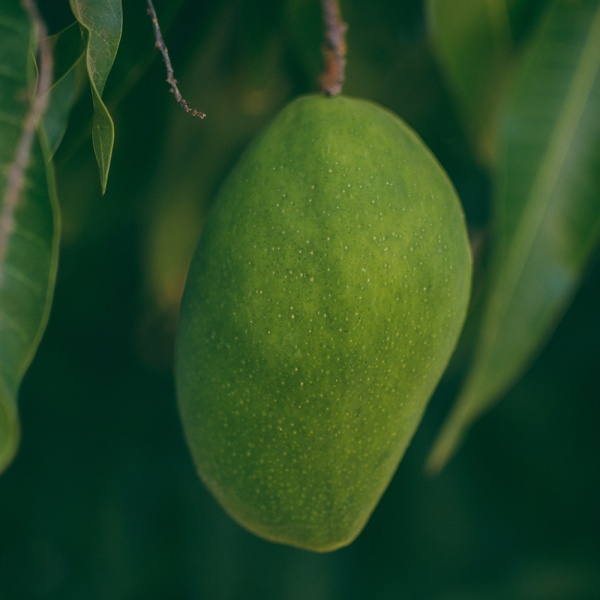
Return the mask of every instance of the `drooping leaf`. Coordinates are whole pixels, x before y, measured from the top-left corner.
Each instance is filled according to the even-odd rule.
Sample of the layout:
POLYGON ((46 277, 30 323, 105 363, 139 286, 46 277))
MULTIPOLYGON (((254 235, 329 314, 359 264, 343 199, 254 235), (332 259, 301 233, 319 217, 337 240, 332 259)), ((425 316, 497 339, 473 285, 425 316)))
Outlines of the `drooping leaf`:
POLYGON ((58 148, 62 140, 68 124, 68 119, 76 93, 77 86, 75 70, 71 70, 59 81, 55 83, 51 91, 49 99, 49 105, 44 118, 44 125, 51 158, 58 148))
POLYGON ((44 125, 51 156, 55 153, 61 141, 66 129, 68 118, 77 90, 77 66, 85 53, 85 49, 78 24, 74 23, 51 38, 52 45, 54 49, 54 59, 53 82, 48 107, 44 116, 44 125))
POLYGON ((429 464, 432 469, 440 469, 455 451, 467 428, 515 382, 550 335, 574 294, 600 239, 600 4, 595 0, 557 0, 550 8, 523 63, 503 119, 495 204, 496 230, 493 265, 479 341, 472 366, 464 387, 434 447, 429 464))
POLYGON ((81 33, 80 25, 76 21, 61 31, 50 38, 53 48, 53 55, 54 59, 53 70, 53 83, 54 87, 58 83, 69 73, 74 69, 79 61, 84 55, 86 51, 86 45, 81 33))
POLYGON ((495 154, 495 121, 516 51, 515 42, 524 25, 546 0, 428 0, 427 7, 432 42, 456 100, 459 112, 481 159, 488 163, 492 162, 495 154))
POLYGON ((45 139, 27 126, 31 119, 31 108, 35 81, 30 81, 35 40, 34 30, 18 2, 5 3, 0 21, 0 473, 10 463, 16 451, 19 438, 19 426, 16 399, 21 380, 35 353, 47 320, 53 291, 57 260, 58 227, 52 165, 48 161, 45 139), (31 144, 24 143, 23 139, 29 139, 31 144))
POLYGON ((90 80, 94 111, 92 127, 92 134, 94 149, 100 172, 101 182, 103 193, 106 188, 114 143, 114 124, 110 114, 102 99, 105 85, 115 59, 121 37, 122 27, 122 9, 121 0, 70 0, 72 11, 85 32, 86 40, 86 61, 88 73, 90 80))

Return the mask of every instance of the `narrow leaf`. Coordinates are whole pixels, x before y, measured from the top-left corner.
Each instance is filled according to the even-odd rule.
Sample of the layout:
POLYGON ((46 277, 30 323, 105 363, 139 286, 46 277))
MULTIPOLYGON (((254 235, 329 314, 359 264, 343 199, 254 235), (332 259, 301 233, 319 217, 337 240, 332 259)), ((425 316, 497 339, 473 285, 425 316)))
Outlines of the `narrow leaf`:
POLYGON ((44 116, 44 125, 51 156, 53 156, 61 142, 67 126, 68 118, 77 90, 77 67, 85 52, 85 49, 78 24, 76 22, 51 38, 51 42, 54 49, 54 76, 49 101, 49 105, 44 116))
POLYGON ((429 466, 438 471, 455 451, 467 428, 516 381, 551 334, 574 294, 600 239, 600 4, 595 0, 557 0, 551 7, 523 64, 503 121, 495 208, 497 225, 493 266, 479 342, 472 367, 457 403, 445 425, 430 457, 429 466))
POLYGON ((50 93, 48 108, 44 117, 44 126, 51 158, 54 155, 60 144, 66 131, 69 116, 77 90, 76 74, 75 70, 71 70, 65 76, 55 83, 50 93))
POLYGON ((74 22, 50 38, 54 51, 53 87, 58 83, 77 66, 78 62, 84 55, 86 51, 86 46, 82 37, 80 26, 77 22, 74 22))
POLYGON ((431 39, 441 65, 454 95, 461 118, 482 160, 488 163, 493 162, 495 150, 495 122, 500 103, 516 52, 515 41, 516 33, 521 31, 523 22, 545 0, 428 0, 427 5, 431 39))
POLYGON ((16 396, 21 380, 35 353, 48 317, 56 272, 58 235, 56 203, 52 167, 47 161, 46 143, 35 133, 45 106, 45 96, 50 86, 51 69, 48 58, 40 73, 39 93, 34 94, 35 85, 28 76, 36 71, 32 67, 36 36, 26 14, 17 1, 5 6, 0 21, 0 472, 5 469, 15 454, 19 438, 16 396))
POLYGON ((72 11, 86 33, 86 61, 88 73, 90 80, 94 111, 92 127, 92 134, 94 149, 100 172, 103 193, 106 188, 114 143, 114 126, 113 121, 102 99, 105 84, 115 59, 121 37, 122 27, 122 9, 121 0, 70 0, 72 11))

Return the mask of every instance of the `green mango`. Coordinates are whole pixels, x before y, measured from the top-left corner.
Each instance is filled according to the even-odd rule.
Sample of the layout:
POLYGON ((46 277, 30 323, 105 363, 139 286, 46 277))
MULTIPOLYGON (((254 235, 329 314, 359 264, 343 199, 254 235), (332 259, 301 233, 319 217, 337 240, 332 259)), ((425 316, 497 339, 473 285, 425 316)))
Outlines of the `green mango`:
POLYGON ((250 531, 269 540, 315 551, 331 551, 348 544, 359 534, 387 486, 420 421, 428 401, 448 363, 465 319, 470 291, 471 258, 462 209, 448 177, 419 138, 399 118, 377 105, 354 98, 315 96, 298 97, 281 112, 235 166, 216 198, 191 264, 182 304, 176 351, 176 379, 179 407, 188 444, 202 480, 229 514, 250 531))

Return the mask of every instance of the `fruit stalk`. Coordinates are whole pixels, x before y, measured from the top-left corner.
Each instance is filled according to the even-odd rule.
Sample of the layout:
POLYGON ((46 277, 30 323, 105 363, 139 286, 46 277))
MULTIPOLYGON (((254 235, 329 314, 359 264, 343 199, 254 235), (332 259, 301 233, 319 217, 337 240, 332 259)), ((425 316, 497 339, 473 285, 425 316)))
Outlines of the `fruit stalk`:
POLYGON ((322 4, 325 32, 325 36, 322 50, 324 58, 324 70, 320 78, 321 88, 323 92, 329 96, 334 96, 341 93, 344 80, 344 73, 346 61, 346 45, 345 36, 347 29, 347 24, 343 22, 339 6, 338 0, 322 0, 322 4))

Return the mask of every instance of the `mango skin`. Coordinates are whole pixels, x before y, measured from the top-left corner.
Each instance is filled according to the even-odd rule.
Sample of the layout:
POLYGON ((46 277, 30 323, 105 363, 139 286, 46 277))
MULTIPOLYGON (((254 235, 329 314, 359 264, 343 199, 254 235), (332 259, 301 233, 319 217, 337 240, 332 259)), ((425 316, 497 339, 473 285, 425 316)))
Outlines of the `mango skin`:
POLYGON ((182 304, 176 351, 176 379, 179 407, 188 444, 202 480, 229 514, 245 528, 268 540, 320 552, 334 550, 350 543, 360 533, 392 477, 422 417, 428 401, 446 367, 465 319, 470 291, 471 259, 462 209, 448 178, 419 138, 398 117, 370 102, 342 97, 305 96, 288 105, 240 160, 217 196, 191 264, 182 304))

